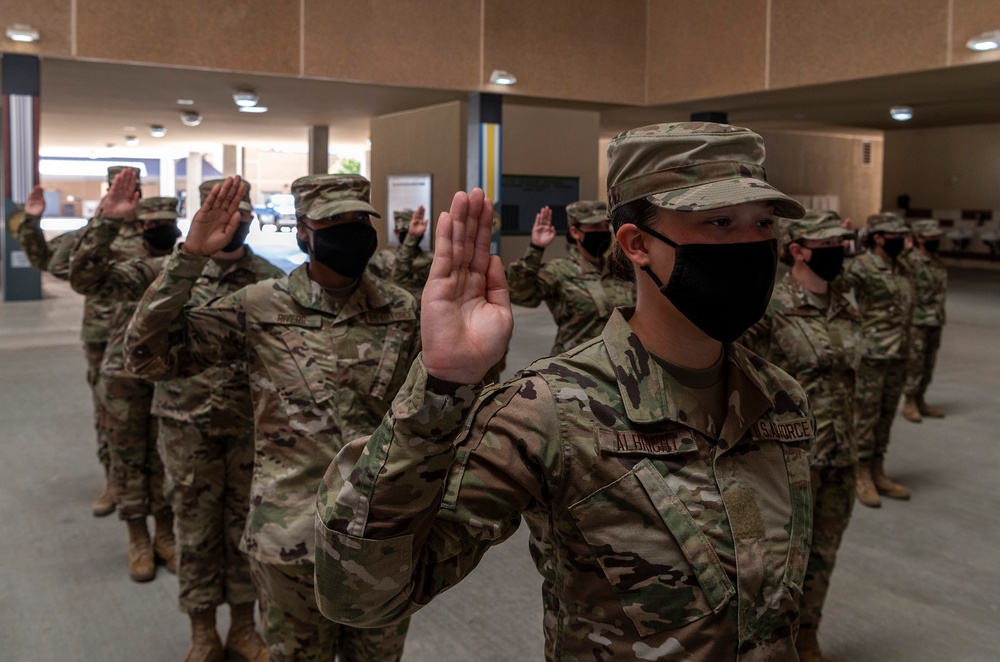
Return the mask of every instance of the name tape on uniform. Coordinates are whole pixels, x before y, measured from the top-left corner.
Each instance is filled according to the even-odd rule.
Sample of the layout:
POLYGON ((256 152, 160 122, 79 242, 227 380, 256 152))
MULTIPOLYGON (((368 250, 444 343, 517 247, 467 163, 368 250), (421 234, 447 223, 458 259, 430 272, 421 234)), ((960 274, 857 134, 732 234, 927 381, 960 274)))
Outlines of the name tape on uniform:
POLYGON ((681 431, 676 431, 654 434, 644 434, 632 431, 618 431, 598 428, 596 432, 599 448, 605 452, 617 454, 668 455, 696 451, 697 447, 693 437, 689 432, 681 431))
POLYGON ((802 418, 782 421, 766 420, 755 421, 751 426, 751 432, 753 440, 767 440, 794 441, 811 439, 814 435, 812 421, 807 418, 802 418))

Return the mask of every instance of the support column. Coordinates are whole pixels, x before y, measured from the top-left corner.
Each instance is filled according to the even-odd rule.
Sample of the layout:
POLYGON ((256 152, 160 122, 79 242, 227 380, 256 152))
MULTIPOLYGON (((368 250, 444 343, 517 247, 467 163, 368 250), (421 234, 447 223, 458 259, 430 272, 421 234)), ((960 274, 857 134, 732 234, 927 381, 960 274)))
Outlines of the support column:
POLYGON ((309 129, 309 161, 308 159, 309 174, 326 174, 329 169, 329 126, 311 126, 309 129))
POLYGON ((190 152, 187 157, 186 162, 186 169, 185 188, 186 192, 185 217, 190 220, 201 205, 199 190, 199 186, 203 180, 203 154, 196 152, 190 152))
POLYGON ((40 64, 38 56, 0 53, 0 89, 2 93, 2 110, 0 114, 2 125, 2 139, 0 143, 0 180, 3 192, 0 208, 0 257, 3 301, 41 300, 41 274, 31 267, 17 240, 5 230, 7 218, 17 210, 16 205, 23 205, 32 189, 39 181, 38 171, 40 64))
POLYGON ((222 173, 224 177, 230 177, 241 173, 239 153, 241 149, 234 145, 227 145, 223 144, 223 164, 222 173))
POLYGON ((494 208, 493 236, 491 242, 491 254, 498 255, 500 251, 501 225, 502 125, 502 95, 487 93, 470 94, 468 99, 467 128, 467 166, 466 189, 470 190, 475 187, 480 187, 493 202, 494 208))
POLYGON ((160 172, 159 181, 159 195, 166 197, 175 197, 177 193, 176 178, 176 164, 173 157, 165 157, 160 159, 159 168, 160 172))

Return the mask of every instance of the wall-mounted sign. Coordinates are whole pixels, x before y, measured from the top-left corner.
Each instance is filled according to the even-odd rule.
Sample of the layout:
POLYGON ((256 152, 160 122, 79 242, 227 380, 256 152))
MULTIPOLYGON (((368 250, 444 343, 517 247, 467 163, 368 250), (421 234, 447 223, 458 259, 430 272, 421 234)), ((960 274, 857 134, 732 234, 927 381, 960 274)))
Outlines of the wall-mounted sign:
POLYGON ((432 187, 432 174, 416 174, 414 175, 388 175, 387 180, 387 207, 385 218, 389 245, 399 245, 395 232, 394 216, 396 211, 409 210, 415 210, 422 205, 425 210, 425 216, 428 220, 428 226, 420 244, 421 248, 427 251, 431 251, 431 238, 433 234, 432 187))

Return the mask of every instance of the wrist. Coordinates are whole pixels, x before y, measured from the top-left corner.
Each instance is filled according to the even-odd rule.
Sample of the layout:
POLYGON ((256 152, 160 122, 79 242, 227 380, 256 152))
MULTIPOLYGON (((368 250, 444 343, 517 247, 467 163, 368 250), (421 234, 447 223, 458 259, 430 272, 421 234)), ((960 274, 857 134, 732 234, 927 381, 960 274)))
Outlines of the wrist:
POLYGON ((184 242, 186 243, 181 244, 179 251, 188 255, 196 257, 210 257, 210 254, 203 253, 198 246, 189 246, 189 242, 184 242))
POLYGON ((531 249, 540 253, 544 252, 546 247, 537 244, 532 241, 532 242, 529 243, 530 250, 531 249))

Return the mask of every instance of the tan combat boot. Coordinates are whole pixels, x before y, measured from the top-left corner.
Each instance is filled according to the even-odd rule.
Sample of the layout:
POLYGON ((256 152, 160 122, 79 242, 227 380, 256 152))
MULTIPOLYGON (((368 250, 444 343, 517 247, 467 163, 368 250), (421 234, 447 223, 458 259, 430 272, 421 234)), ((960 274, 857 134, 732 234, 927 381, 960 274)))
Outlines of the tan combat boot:
POLYGON ((248 662, 267 662, 269 657, 267 646, 255 628, 254 619, 254 602, 230 605, 231 617, 231 624, 225 646, 226 652, 248 662))
POLYGON ((918 405, 916 396, 906 396, 904 401, 903 410, 903 417, 911 422, 918 423, 922 422, 921 410, 918 405))
POLYGON ((92 512, 95 517, 103 517, 109 515, 115 511, 116 504, 109 474, 106 469, 105 474, 105 483, 103 491, 92 506, 92 512))
POLYGON ((191 646, 183 658, 183 662, 222 662, 225 656, 221 640, 216 630, 216 622, 215 607, 204 610, 196 611, 190 613, 192 640, 191 646))
POLYGON ((934 418, 942 418, 946 415, 941 408, 930 405, 925 402, 923 396, 917 396, 917 406, 920 413, 924 416, 934 418))
POLYGON ((129 550, 128 554, 129 566, 129 575, 132 580, 138 582, 151 581, 155 576, 155 567, 152 547, 146 523, 145 517, 127 520, 129 539, 129 550))
POLYGON ((878 493, 894 499, 905 500, 910 500, 910 493, 908 489, 890 479, 885 475, 883 466, 884 460, 880 457, 874 457, 872 467, 872 478, 876 489, 878 493))
POLYGON ((170 510, 154 516, 156 527, 154 541, 155 559, 163 563, 168 572, 176 575, 176 543, 173 531, 173 516, 170 510))
POLYGON ((817 638, 817 630, 811 629, 800 629, 796 639, 795 645, 799 658, 799 662, 826 662, 821 653, 817 638))
POLYGON ((881 506, 881 500, 872 478, 871 464, 865 462, 860 462, 858 466, 856 492, 858 500, 866 506, 876 508, 881 506))

